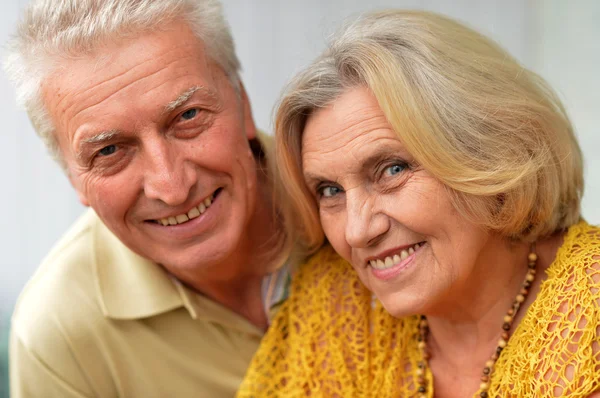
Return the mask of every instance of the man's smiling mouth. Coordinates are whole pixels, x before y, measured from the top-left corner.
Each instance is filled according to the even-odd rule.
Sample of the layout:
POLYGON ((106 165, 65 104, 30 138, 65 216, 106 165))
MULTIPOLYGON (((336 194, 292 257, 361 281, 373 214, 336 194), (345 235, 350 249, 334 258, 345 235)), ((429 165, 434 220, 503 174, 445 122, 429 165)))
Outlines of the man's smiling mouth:
POLYGON ((183 224, 198 217, 207 211, 210 206, 211 206, 218 195, 222 190, 222 188, 219 188, 209 196, 202 200, 197 206, 193 207, 185 213, 180 214, 159 219, 155 220, 149 220, 149 222, 160 224, 164 226, 171 226, 176 225, 183 224))

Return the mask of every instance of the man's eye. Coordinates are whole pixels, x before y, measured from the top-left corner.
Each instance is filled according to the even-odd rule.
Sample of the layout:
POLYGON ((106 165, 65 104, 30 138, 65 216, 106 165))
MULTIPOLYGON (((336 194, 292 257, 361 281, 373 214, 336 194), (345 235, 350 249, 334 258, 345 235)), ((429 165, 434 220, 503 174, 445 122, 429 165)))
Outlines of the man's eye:
POLYGON ((404 164, 394 164, 390 166, 386 168, 385 167, 384 173, 390 176, 393 176, 400 173, 405 170, 407 166, 404 164))
POLYGON ((117 148, 116 145, 108 145, 100 150, 98 153, 102 156, 109 156, 115 153, 117 148))
POLYGON ((199 112, 200 111, 196 108, 193 108, 186 111, 181 114, 181 118, 184 120, 190 120, 197 116, 199 112))
POLYGON ((320 192, 322 197, 332 197, 336 195, 341 192, 341 189, 337 187, 333 186, 332 186, 321 187, 320 192))

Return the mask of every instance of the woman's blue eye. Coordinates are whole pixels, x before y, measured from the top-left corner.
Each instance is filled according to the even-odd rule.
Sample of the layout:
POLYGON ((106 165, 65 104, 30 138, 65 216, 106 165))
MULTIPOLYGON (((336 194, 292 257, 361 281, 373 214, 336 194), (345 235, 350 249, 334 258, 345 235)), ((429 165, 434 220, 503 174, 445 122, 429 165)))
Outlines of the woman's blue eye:
POLYGON ((181 118, 185 120, 189 120, 194 118, 198 113, 198 109, 197 108, 193 108, 186 111, 181 114, 181 118))
POLYGON ((333 186, 328 186, 323 188, 322 187, 321 193, 323 197, 332 197, 339 193, 341 191, 340 188, 333 186))
POLYGON ((100 150, 99 153, 102 156, 109 156, 115 153, 117 148, 116 145, 108 145, 100 150))
POLYGON ((398 174, 405 170, 406 166, 404 165, 399 164, 395 164, 391 166, 390 166, 385 169, 385 173, 386 173, 391 176, 398 174))

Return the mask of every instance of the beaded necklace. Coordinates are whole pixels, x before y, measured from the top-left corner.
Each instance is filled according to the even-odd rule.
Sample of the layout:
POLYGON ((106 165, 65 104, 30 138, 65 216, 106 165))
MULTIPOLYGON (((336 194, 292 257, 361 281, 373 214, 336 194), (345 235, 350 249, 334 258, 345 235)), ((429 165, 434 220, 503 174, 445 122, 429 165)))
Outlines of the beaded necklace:
MULTIPOLYGON (((486 362, 482 372, 481 383, 478 392, 480 398, 487 398, 490 385, 490 379, 494 369, 495 364, 502 351, 506 346, 510 336, 509 331, 511 330, 512 324, 518 312, 529 293, 531 285, 535 279, 537 255, 533 251, 528 254, 528 270, 520 291, 516 298, 504 317, 502 327, 503 331, 501 337, 498 342, 496 349, 490 359, 486 362)), ((419 323, 418 346, 421 352, 421 361, 418 362, 417 373, 417 382, 418 386, 417 391, 419 398, 426 398, 427 386, 425 376, 428 365, 428 361, 431 356, 427 346, 427 338, 429 333, 429 329, 426 317, 422 315, 419 323)))

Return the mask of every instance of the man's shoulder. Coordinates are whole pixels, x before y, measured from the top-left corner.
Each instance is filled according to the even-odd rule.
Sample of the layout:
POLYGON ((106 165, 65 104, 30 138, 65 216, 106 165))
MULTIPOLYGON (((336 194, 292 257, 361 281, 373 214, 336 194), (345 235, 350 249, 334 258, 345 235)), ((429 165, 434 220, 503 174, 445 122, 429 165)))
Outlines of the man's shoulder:
POLYGON ((21 293, 15 307, 12 323, 12 331, 25 343, 32 341, 41 341, 54 329, 67 327, 76 328, 73 323, 95 323, 103 316, 97 298, 93 268, 93 229, 97 219, 95 213, 89 211, 79 218, 48 254, 21 293))

